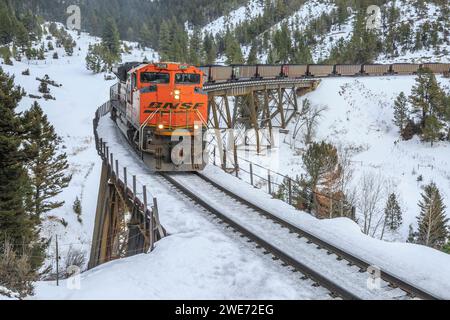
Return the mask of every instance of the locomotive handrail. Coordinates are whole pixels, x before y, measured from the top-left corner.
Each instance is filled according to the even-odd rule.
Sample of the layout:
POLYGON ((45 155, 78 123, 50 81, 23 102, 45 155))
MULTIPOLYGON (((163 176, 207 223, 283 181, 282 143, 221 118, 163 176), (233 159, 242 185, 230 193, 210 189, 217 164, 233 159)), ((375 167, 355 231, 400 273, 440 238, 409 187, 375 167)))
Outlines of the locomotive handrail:
POLYGON ((156 110, 151 114, 147 118, 142 124, 140 127, 139 132, 139 147, 142 152, 143 148, 143 132, 148 123, 151 121, 160 110, 162 108, 159 108, 156 110))

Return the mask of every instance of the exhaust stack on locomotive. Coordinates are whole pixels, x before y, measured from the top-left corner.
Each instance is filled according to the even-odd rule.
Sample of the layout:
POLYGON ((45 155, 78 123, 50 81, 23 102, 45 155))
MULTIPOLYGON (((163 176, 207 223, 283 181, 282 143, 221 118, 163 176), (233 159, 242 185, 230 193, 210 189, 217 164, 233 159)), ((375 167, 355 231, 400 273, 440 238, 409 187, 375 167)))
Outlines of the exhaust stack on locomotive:
POLYGON ((112 118, 134 146, 140 151, 144 161, 154 171, 196 171, 201 170, 206 166, 205 145, 203 141, 203 134, 207 128, 208 106, 208 96, 203 90, 204 73, 199 69, 188 65, 176 63, 157 63, 153 64, 127 63, 113 69, 119 81, 111 90, 112 118))

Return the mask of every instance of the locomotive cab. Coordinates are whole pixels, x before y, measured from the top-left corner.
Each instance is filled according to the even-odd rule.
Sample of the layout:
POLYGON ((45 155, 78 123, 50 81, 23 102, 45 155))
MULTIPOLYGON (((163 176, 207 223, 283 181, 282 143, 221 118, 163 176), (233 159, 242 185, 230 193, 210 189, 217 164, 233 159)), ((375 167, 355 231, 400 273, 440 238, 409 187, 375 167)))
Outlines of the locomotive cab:
POLYGON ((201 170, 207 165, 204 153, 205 147, 203 140, 203 133, 207 129, 208 103, 207 95, 203 90, 203 73, 200 69, 187 65, 175 63, 138 64, 132 63, 117 68, 115 72, 120 81, 111 89, 112 116, 122 130, 141 153, 144 160, 154 171, 194 171, 201 170))

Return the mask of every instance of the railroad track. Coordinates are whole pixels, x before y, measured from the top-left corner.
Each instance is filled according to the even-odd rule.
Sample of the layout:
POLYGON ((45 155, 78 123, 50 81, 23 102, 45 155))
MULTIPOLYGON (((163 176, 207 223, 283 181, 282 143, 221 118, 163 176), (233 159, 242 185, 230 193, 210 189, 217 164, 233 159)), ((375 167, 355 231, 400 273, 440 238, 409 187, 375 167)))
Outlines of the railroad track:
POLYGON ((274 260, 280 260, 285 267, 290 267, 304 275, 302 280, 311 279, 315 284, 328 290, 331 297, 349 300, 361 299, 404 300, 415 299, 434 300, 439 298, 385 271, 381 271, 379 283, 379 287, 372 289, 368 288, 368 281, 373 276, 367 271, 371 264, 328 243, 257 206, 224 188, 200 173, 177 174, 159 173, 164 179, 186 196, 232 228, 268 254, 272 255, 274 260))

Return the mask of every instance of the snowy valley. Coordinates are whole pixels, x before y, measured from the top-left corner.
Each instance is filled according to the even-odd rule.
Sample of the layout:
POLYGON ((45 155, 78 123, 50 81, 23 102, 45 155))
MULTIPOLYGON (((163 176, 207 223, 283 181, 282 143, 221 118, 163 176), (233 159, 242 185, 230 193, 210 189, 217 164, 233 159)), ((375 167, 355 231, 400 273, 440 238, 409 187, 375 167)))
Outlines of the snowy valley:
MULTIPOLYGON (((118 80, 109 72, 94 73, 86 68, 86 57, 102 39, 85 32, 66 30, 77 43, 71 56, 49 32, 33 44, 33 49, 45 48, 44 59, 12 59, 11 64, 1 57, 0 69, 14 77, 14 83, 22 87, 26 93, 16 111, 25 113, 35 101, 40 105, 63 142, 62 152, 67 154, 72 181, 55 199, 65 202, 63 206, 45 214, 39 234, 48 241, 45 263, 40 270, 48 269, 45 277, 33 283, 35 289, 29 300, 162 299, 167 300, 227 299, 292 300, 333 299, 328 291, 309 278, 305 280, 283 263, 215 219, 202 207, 181 195, 160 176, 152 172, 129 147, 123 134, 108 116, 101 118, 98 131, 122 166, 127 166, 130 175, 136 175, 139 186, 147 186, 150 196, 158 199, 161 223, 169 235, 157 242, 153 252, 106 263, 91 270, 87 270, 92 245, 102 163, 96 149, 92 121, 97 109, 110 99, 110 89, 118 80), (64 274, 76 258, 82 272, 78 278, 61 279, 56 285, 56 236, 58 240, 59 272, 64 274), (38 90, 40 80, 47 76, 60 86, 48 86, 54 99, 44 99, 38 90), (74 203, 80 199, 81 212, 75 213, 74 203)), ((264 191, 267 185, 256 188, 211 164, 203 172, 208 178, 235 193, 266 209, 272 214, 361 259, 371 266, 384 270, 442 299, 450 299, 450 255, 446 252, 410 242, 411 232, 419 229, 420 202, 428 184, 435 182, 446 208, 446 217, 450 218, 450 142, 443 139, 432 144, 424 141, 417 135, 407 141, 403 141, 397 126, 393 123, 395 102, 401 92, 410 97, 418 75, 385 75, 381 76, 337 77, 322 78, 317 88, 297 98, 301 109, 307 104, 320 111, 310 138, 315 142, 325 141, 337 147, 340 155, 345 154, 350 176, 346 183, 346 190, 355 209, 355 217, 334 217, 330 219, 318 219, 310 212, 298 210, 264 191), (383 225, 386 203, 391 193, 397 194, 402 213, 402 224, 395 230, 387 230, 383 225), (366 227, 367 194, 362 191, 371 187, 380 189, 380 195, 371 203, 374 223, 366 227)), ((292 178, 308 175, 302 159, 311 143, 305 141, 302 113, 298 112, 285 130, 277 130, 275 147, 271 158, 242 151, 242 157, 265 168, 292 178)), ((338 7, 332 0, 307 0, 299 8, 255 38, 256 42, 268 41, 264 34, 278 33, 286 25, 291 35, 303 32, 324 15, 336 11, 338 7)), ((450 62, 450 36, 440 28, 436 47, 413 49, 409 44, 397 47, 394 54, 382 52, 371 63, 398 63, 450 62)), ((200 27, 201 38, 212 35, 226 38, 226 34, 263 15, 266 1, 250 0, 243 6, 235 7, 226 14, 200 27)), ((326 62, 338 44, 352 39, 356 14, 350 8, 344 23, 331 22, 330 32, 315 34, 315 43, 310 46, 310 63, 326 62)), ((411 25, 411 39, 423 24, 441 21, 442 9, 433 3, 428 3, 425 15, 407 0, 387 2, 383 8, 397 7, 400 13, 398 20, 411 25)), ((121 62, 144 61, 157 63, 166 53, 130 41, 123 41, 121 45, 121 62)), ((328 268, 330 262, 311 252, 297 250, 293 244, 289 253, 308 264, 320 263, 322 272, 339 283, 349 281, 336 270, 347 262, 338 260, 336 269, 328 268)), ((274 55, 273 45, 257 48, 257 63, 282 64, 289 61, 271 60, 274 55)), ((386 297, 376 290, 358 290, 362 299, 382 299, 386 297)), ((244 64, 251 58, 253 43, 239 43, 244 64)), ((450 96, 450 77, 436 75, 437 82, 444 92, 450 96)), ((0 299, 18 299, 17 294, 0 284, 0 299)), ((231 58, 219 50, 215 64, 227 64, 231 58)), ((184 25, 186 34, 192 37, 198 30, 186 21, 184 25)), ((231 206, 227 210, 231 217, 240 222, 239 212, 231 206)), ((289 246, 289 237, 274 240, 280 246, 289 246)), ((356 283, 365 283, 365 272, 353 278, 356 283)), ((295 49, 299 45, 292 35, 288 46, 295 49)), ((273 230, 270 226, 266 230, 255 228, 254 233, 263 234, 273 230)), ((208 186, 199 186, 196 192, 208 194, 208 186)), ((211 195, 207 200, 219 206, 218 200, 211 195)), ((252 224, 242 214, 242 223, 252 224)), ((50 22, 41 25, 48 31, 50 22)), ((400 294, 393 289, 392 298, 400 294)), ((357 275, 358 266, 351 266, 357 275)), ((386 288, 389 284, 382 282, 381 287, 386 288)))

